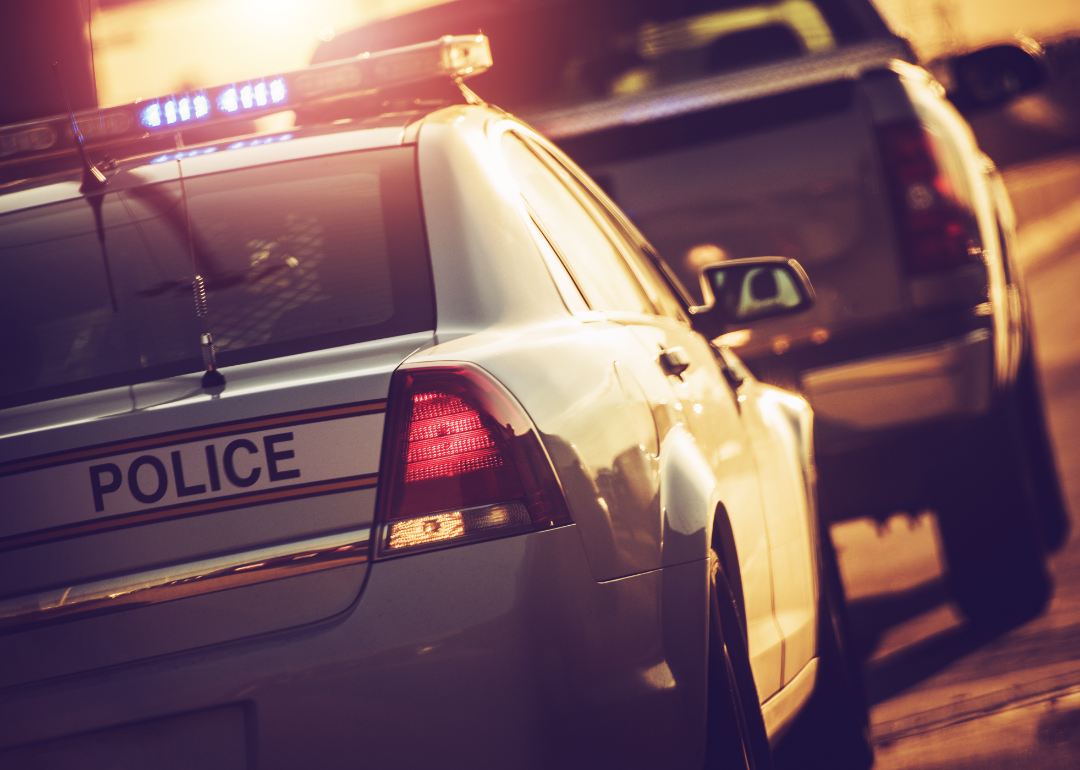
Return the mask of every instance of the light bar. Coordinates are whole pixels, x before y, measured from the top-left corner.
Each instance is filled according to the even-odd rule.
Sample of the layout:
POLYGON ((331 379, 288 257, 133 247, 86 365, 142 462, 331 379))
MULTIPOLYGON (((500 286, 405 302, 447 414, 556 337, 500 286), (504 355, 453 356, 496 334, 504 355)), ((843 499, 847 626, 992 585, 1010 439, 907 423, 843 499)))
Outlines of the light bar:
MULTIPOLYGON (((65 115, 0 128, 0 160, 13 156, 36 155, 52 150, 59 146, 73 152, 75 147, 70 118, 65 115)), ((85 111, 76 115, 78 126, 86 141, 91 142, 111 141, 121 137, 130 136, 134 123, 130 109, 120 107, 97 111, 85 111)))
MULTIPOLYGON (((375 93, 380 89, 442 78, 462 79, 483 72, 493 64, 487 37, 480 35, 446 36, 438 40, 313 66, 298 71, 192 91, 180 92, 103 110, 84 111, 75 115, 80 129, 91 145, 169 134, 182 129, 237 119, 248 119, 287 110, 316 102, 375 93)), ((61 154, 75 150, 69 117, 57 117, 0 128, 0 161, 49 154, 61 154)))
POLYGON ((193 94, 189 93, 156 99, 142 108, 139 113, 139 121, 142 126, 151 129, 189 124, 210 117, 210 103, 205 91, 199 91, 193 94))

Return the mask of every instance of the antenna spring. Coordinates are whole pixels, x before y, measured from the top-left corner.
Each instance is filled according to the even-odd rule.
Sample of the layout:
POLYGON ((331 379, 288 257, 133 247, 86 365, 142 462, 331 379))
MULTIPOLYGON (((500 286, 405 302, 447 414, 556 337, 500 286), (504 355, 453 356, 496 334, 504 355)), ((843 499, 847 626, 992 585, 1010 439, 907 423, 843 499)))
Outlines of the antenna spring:
POLYGON ((207 315, 207 301, 205 281, 201 275, 196 275, 193 284, 194 297, 196 308, 197 316, 204 319, 207 315))
POLYGON ((204 367, 209 371, 216 370, 216 347, 210 332, 206 332, 201 335, 201 348, 204 367))

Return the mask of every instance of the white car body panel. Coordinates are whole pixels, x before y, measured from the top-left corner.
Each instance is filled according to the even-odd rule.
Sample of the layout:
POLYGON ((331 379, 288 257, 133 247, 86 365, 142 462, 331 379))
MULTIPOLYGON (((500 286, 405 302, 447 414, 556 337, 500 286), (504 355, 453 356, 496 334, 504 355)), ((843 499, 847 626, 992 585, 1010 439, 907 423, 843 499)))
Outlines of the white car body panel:
POLYGON ((511 257, 539 254, 522 214, 524 209, 510 182, 499 169, 485 130, 493 115, 463 107, 447 109, 428 117, 421 126, 418 148, 420 179, 436 292, 439 341, 460 335, 482 333, 497 334, 515 326, 544 323, 565 313, 564 305, 540 259, 511 257), (477 179, 489 180, 487 184, 476 184, 477 179))

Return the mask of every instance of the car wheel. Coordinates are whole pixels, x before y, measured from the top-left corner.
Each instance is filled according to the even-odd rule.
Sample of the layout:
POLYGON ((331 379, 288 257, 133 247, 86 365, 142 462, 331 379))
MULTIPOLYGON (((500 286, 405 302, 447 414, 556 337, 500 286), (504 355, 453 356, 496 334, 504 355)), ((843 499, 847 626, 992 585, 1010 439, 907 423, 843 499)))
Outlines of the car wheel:
POLYGON ((870 733, 868 711, 864 694, 859 662, 852 655, 848 628, 845 596, 831 540, 827 531, 821 534, 821 564, 817 646, 818 667, 814 692, 774 753, 777 768, 819 767, 840 770, 865 770, 873 765, 874 755, 870 733))
POLYGON ((1034 616, 1045 606, 1050 594, 1050 582, 1045 563, 1045 550, 1041 534, 1035 484, 1016 399, 1002 402, 988 418, 978 422, 961 443, 939 491, 938 522, 950 582, 957 605, 969 619, 982 624, 1011 625, 1034 616))
POLYGON ((710 553, 709 682, 705 768, 729 770, 769 770, 772 766, 771 754, 735 601, 715 552, 710 553))

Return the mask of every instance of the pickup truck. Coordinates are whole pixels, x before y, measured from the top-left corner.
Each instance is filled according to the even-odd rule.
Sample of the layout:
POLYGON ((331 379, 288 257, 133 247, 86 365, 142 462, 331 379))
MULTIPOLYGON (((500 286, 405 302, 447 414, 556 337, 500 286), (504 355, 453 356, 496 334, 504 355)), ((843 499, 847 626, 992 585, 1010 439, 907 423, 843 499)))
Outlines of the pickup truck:
POLYGON ((1045 549, 1064 538, 1064 508, 1043 412, 1023 284, 1016 264, 1014 216, 1002 181, 955 107, 999 104, 1040 84, 1038 57, 1013 45, 985 49, 947 62, 951 94, 917 62, 912 47, 890 30, 869 0, 636 0, 630 3, 607 0, 456 0, 345 32, 318 47, 313 61, 326 61, 443 35, 481 31, 490 36, 497 67, 469 82, 478 95, 523 118, 565 150, 627 212, 685 286, 698 330, 742 359, 759 379, 802 393, 815 409, 820 508, 828 520, 934 510, 955 599, 966 616, 979 622, 1012 622, 1040 611, 1050 594, 1045 549), (818 302, 799 314, 742 323, 723 314, 725 287, 711 285, 704 267, 728 260, 769 255, 799 260, 816 290, 818 302))

